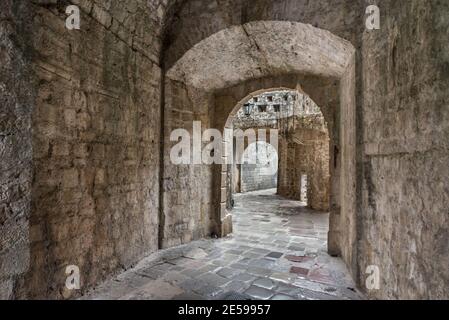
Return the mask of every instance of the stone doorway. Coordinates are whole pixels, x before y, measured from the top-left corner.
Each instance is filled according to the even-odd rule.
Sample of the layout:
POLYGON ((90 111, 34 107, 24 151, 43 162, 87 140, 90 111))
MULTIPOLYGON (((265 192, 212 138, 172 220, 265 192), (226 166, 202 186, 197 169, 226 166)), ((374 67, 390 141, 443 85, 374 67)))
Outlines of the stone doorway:
MULTIPOLYGON (((227 201, 226 205, 227 215, 234 217, 234 207, 239 205, 240 194, 271 189, 277 194, 287 199, 298 201, 297 206, 309 209, 319 215, 329 212, 330 208, 330 140, 328 130, 328 125, 320 109, 311 98, 296 90, 286 90, 272 89, 267 91, 255 93, 247 100, 237 105, 228 117, 225 129, 232 131, 234 144, 233 149, 233 164, 225 167, 227 179, 222 181, 221 189, 226 191, 227 201), (235 151, 242 148, 246 149, 244 153, 235 151)), ((329 229, 329 219, 327 219, 327 232, 329 229)), ((238 231, 233 228, 234 234, 238 231)))
MULTIPOLYGON (((231 217, 233 207, 235 203, 235 194, 264 189, 269 189, 270 184, 277 194, 289 199, 305 202, 305 206, 318 212, 329 212, 331 207, 331 167, 333 160, 330 154, 331 143, 329 133, 332 123, 329 125, 319 107, 312 99, 301 91, 284 88, 275 88, 267 90, 260 90, 253 93, 236 105, 230 113, 226 121, 225 130, 231 130, 236 136, 238 131, 261 129, 266 131, 256 137, 263 139, 262 144, 270 145, 276 152, 277 157, 276 174, 265 177, 261 176, 261 168, 253 165, 251 169, 246 165, 236 164, 222 168, 222 175, 226 175, 227 179, 222 181, 220 186, 222 193, 226 195, 226 216, 231 217), (245 185, 244 178, 252 182, 252 190, 245 185), (276 184, 272 183, 276 178, 276 184)), ((253 145, 253 154, 257 156, 257 142, 250 141, 245 134, 245 150, 249 150, 253 145)), ((240 155, 235 152, 236 139, 234 136, 234 163, 240 155)))

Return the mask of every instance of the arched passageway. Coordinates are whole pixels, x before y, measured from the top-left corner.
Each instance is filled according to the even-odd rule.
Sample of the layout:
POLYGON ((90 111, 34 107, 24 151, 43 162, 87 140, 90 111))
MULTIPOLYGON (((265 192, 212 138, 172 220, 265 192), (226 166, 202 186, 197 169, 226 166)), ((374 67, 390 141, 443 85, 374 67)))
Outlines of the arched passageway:
MULTIPOLYGON (((357 285, 371 298, 448 298, 448 155, 449 137, 447 36, 449 8, 446 1, 376 1, 382 16, 380 30, 366 28, 367 0, 220 0, 150 0, 70 1, 80 6, 81 29, 66 29, 65 1, 0 1, 1 94, 0 131, 0 299, 75 297, 165 247, 182 262, 187 255, 190 270, 197 268, 195 258, 211 260, 203 271, 206 283, 223 281, 209 274, 218 250, 229 251, 223 238, 211 242, 202 238, 228 235, 237 224, 228 209, 227 166, 196 164, 176 165, 170 162, 170 135, 175 128, 194 132, 192 122, 201 121, 200 129, 227 128, 227 119, 236 106, 262 91, 275 89, 298 90, 318 104, 328 125, 330 186, 328 251, 342 257, 357 285), (81 270, 81 290, 70 290, 65 287, 67 267, 76 266, 81 270), (372 267, 380 271, 379 287, 371 290, 364 285, 372 267), (198 240, 208 256, 196 249, 183 253, 179 245, 198 240)), ((173 288, 182 280, 179 270, 163 276, 173 288)), ((244 254, 266 257, 263 253, 243 247, 244 254)), ((150 276, 160 280, 160 270, 147 270, 150 276)), ((233 253, 226 252, 220 261, 231 262, 233 253)), ((199 139, 194 147, 200 149, 209 142, 199 139)), ((314 182, 297 170, 302 182, 314 182)), ((318 207, 322 202, 310 197, 309 202, 318 207)), ((232 276, 224 265, 220 275, 232 276)), ((205 149, 215 156, 221 148, 205 149)), ((203 283, 196 291, 211 289, 203 283)), ((292 173, 294 184, 298 184, 300 179, 292 173)), ((172 268, 163 263, 163 271, 172 268)))
POLYGON ((222 183, 221 188, 227 188, 228 203, 227 208, 232 209, 230 205, 232 193, 259 190, 267 186, 278 189, 278 194, 290 198, 307 202, 313 210, 329 211, 331 195, 330 189, 331 181, 330 173, 331 167, 329 127, 319 107, 307 96, 292 90, 272 90, 253 96, 242 105, 238 104, 228 117, 225 130, 232 130, 234 138, 233 156, 234 161, 227 169, 227 184, 222 183), (238 159, 241 155, 238 147, 248 149, 250 144, 257 146, 256 138, 263 144, 268 143, 276 152, 276 175, 262 175, 264 166, 269 167, 272 162, 267 160, 266 149, 261 147, 259 154, 254 146, 250 152, 254 159, 244 159, 253 161, 259 157, 264 158, 264 163, 255 163, 245 164, 238 159), (241 179, 242 175, 250 179, 254 185, 248 188, 241 179), (251 174, 255 177, 247 177, 251 174))
MULTIPOLYGON (((183 121, 187 112, 192 120, 196 115, 204 121, 204 125, 219 128, 226 128, 229 114, 238 110, 252 93, 269 88, 287 88, 304 91, 320 106, 331 130, 332 150, 340 150, 343 152, 332 152, 335 173, 332 185, 334 196, 331 200, 331 224, 329 240, 329 249, 334 254, 342 254, 349 262, 354 253, 355 224, 353 218, 355 211, 354 190, 351 181, 355 179, 354 163, 355 159, 354 146, 355 136, 354 75, 354 50, 350 43, 327 32, 304 24, 293 22, 264 21, 250 23, 221 31, 197 44, 167 71, 165 82, 166 105, 165 127, 166 133, 174 129, 174 124, 188 127, 191 120, 183 121), (353 222, 345 226, 350 229, 340 234, 340 222, 345 219, 353 222), (289 36, 290 43, 277 40, 289 36), (346 157, 342 162, 341 155, 346 157)), ((207 201, 198 200, 198 205, 207 203, 207 207, 202 210, 209 211, 210 216, 206 217, 214 233, 224 236, 232 231, 232 217, 226 209, 228 193, 226 188, 221 188, 221 182, 227 180, 227 166, 218 165, 213 168, 201 168, 207 180, 213 184, 212 193, 206 191, 207 201)), ((187 235, 178 235, 172 231, 190 216, 184 211, 182 216, 165 215, 164 233, 165 247, 180 241, 183 236, 195 238, 194 234, 207 232, 207 228, 201 230, 186 230, 187 235)), ((178 202, 188 201, 192 209, 192 197, 175 190, 162 190, 164 199, 163 206, 173 202, 171 197, 175 196, 178 202)), ((180 172, 181 168, 169 165, 167 149, 164 172, 171 176, 176 172, 180 172)), ((203 211, 194 209, 190 221, 199 221, 200 217, 195 218, 196 213, 203 211)), ((187 170, 181 169, 186 178, 193 177, 187 170)), ((191 190, 201 189, 202 181, 191 190)), ((170 142, 166 138, 165 145, 170 146, 170 142)))

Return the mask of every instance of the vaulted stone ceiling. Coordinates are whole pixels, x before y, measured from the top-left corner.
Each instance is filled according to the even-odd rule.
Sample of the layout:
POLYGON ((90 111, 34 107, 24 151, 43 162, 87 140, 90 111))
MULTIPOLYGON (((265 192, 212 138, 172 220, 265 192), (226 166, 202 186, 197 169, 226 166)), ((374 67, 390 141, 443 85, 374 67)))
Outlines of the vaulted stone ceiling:
POLYGON ((363 28, 364 23, 361 19, 365 12, 365 7, 363 1, 345 0, 333 0, 330 5, 329 0, 316 0, 312 1, 306 0, 278 0, 274 1, 266 0, 173 0, 167 2, 164 19, 164 55, 163 60, 167 71, 189 50, 203 40, 225 29, 251 22, 260 21, 289 21, 305 23, 330 32, 355 44, 359 34, 364 31, 356 30, 363 28))
POLYGON ((293 73, 331 77, 339 78, 344 72, 354 52, 353 46, 348 42, 326 31, 302 23, 273 21, 265 21, 261 22, 253 22, 223 30, 209 37, 196 45, 190 50, 168 71, 167 76, 175 80, 183 81, 195 87, 210 91, 230 86, 254 78, 258 78, 270 75, 293 73))

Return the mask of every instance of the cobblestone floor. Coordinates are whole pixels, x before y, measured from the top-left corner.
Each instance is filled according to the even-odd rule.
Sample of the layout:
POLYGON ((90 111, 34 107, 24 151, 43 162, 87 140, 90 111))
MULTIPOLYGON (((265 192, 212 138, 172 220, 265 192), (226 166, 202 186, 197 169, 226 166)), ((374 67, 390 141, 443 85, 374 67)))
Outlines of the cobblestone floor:
POLYGON ((326 240, 328 229, 328 214, 314 212, 306 208, 299 202, 286 200, 275 195, 275 190, 266 190, 235 196, 234 223, 234 234, 226 238, 217 240, 209 239, 194 242, 187 245, 158 252, 141 261, 136 267, 127 271, 110 281, 104 283, 81 299, 164 299, 187 300, 216 299, 229 300, 275 300, 360 299, 361 297, 354 289, 354 285, 343 262, 337 258, 330 257, 326 252, 326 240))

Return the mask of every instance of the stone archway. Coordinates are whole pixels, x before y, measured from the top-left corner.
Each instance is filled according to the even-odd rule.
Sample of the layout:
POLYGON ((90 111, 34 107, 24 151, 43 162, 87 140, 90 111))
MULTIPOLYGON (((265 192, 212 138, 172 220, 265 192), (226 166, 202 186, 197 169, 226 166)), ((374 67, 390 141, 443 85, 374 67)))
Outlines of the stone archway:
POLYGON ((188 129, 192 120, 201 120, 204 127, 224 128, 228 117, 232 110, 251 93, 268 88, 284 87, 304 91, 323 109, 323 113, 333 127, 329 131, 334 142, 331 155, 334 164, 331 207, 331 230, 329 236, 329 251, 335 255, 341 254, 348 264, 352 265, 355 252, 355 136, 354 48, 351 44, 327 31, 297 22, 273 21, 258 21, 225 29, 201 41, 189 50, 167 71, 165 79, 165 132, 164 149, 165 163, 162 201, 165 223, 163 227, 163 247, 179 244, 212 232, 224 236, 232 230, 232 219, 226 212, 226 193, 218 187, 223 178, 223 166, 192 168, 182 168, 171 165, 167 156, 171 144, 167 138, 169 131, 181 127, 188 129), (175 178, 190 184, 190 190, 199 190, 200 195, 188 194, 174 185, 175 178), (184 209, 182 216, 170 207, 173 202, 184 209), (346 230, 340 234, 340 226, 343 220, 346 230))
MULTIPOLYGON (((227 200, 227 210, 231 211, 233 207, 233 194, 247 191, 256 190, 260 187, 269 186, 276 188, 278 195, 294 200, 302 200, 308 197, 301 194, 301 188, 308 184, 301 182, 305 176, 311 177, 307 195, 310 200, 307 204, 311 209, 323 212, 328 212, 330 207, 330 168, 333 162, 329 161, 329 155, 332 149, 329 145, 329 130, 334 124, 328 125, 319 107, 301 89, 293 90, 281 86, 281 88, 260 90, 246 97, 231 111, 224 128, 219 128, 228 132, 234 132, 233 160, 228 166, 222 168, 222 176, 228 179, 222 179, 221 189, 226 188, 227 200), (249 141, 257 135, 264 142, 269 142, 279 155, 280 168, 278 184, 273 184, 273 177, 267 177, 263 174, 255 176, 256 170, 263 170, 263 166, 257 166, 258 162, 246 163, 240 162, 241 153, 236 149, 245 148, 257 142, 249 141), (243 179, 244 174, 251 181, 245 185, 243 179), (237 141, 247 129, 244 141, 237 141), (256 131, 262 130, 262 138, 256 131)), ((220 105, 220 109, 227 109, 228 105, 220 105)), ((231 156, 230 152, 226 152, 225 160, 231 156)), ((228 135, 226 141, 231 141, 228 135)))
MULTIPOLYGON (((328 238, 328 250, 331 255, 341 255, 339 245, 340 237, 341 201, 340 197, 342 161, 341 154, 335 153, 334 149, 340 149, 340 123, 335 120, 339 118, 338 112, 339 86, 338 81, 331 79, 323 79, 293 75, 286 75, 278 77, 269 77, 251 80, 235 86, 218 91, 214 95, 215 109, 215 127, 221 130, 230 130, 232 126, 232 118, 243 106, 249 99, 260 94, 281 90, 295 91, 314 100, 320 101, 321 105, 317 105, 322 112, 326 122, 329 139, 329 158, 330 194, 328 199, 330 215, 330 222, 328 238), (311 91, 312 96, 305 92, 303 87, 311 91)), ((217 167, 215 174, 216 183, 214 188, 218 190, 216 194, 221 197, 218 205, 220 212, 218 216, 222 217, 223 236, 232 231, 232 214, 228 205, 231 192, 225 177, 229 177, 230 165, 217 167)), ((268 142, 271 135, 267 134, 268 142)))

